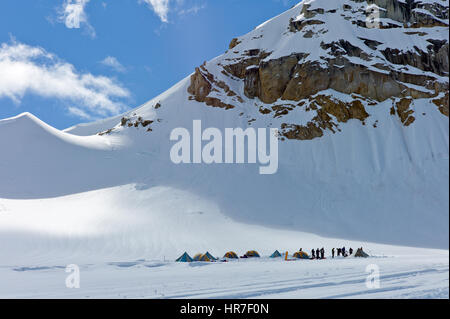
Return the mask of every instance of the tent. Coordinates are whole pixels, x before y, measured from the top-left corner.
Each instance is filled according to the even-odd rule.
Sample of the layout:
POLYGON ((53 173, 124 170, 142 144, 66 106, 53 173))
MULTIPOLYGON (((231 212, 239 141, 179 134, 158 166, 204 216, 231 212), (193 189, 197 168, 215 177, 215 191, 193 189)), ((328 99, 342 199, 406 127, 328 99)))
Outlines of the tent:
POLYGON ((370 256, 368 254, 364 252, 362 248, 358 248, 357 251, 354 256, 357 257, 361 257, 366 258, 370 256))
POLYGON ((301 251, 294 253, 293 257, 299 259, 309 259, 309 255, 305 252, 301 251))
POLYGON ((277 250, 269 257, 272 258, 277 258, 282 256, 278 250, 277 250))
POLYGON ((213 256, 208 252, 205 253, 205 254, 209 259, 213 261, 213 260, 217 260, 218 259, 213 256))
POLYGON ((193 260, 187 253, 186 251, 185 253, 176 260, 176 262, 192 262, 193 260))
POLYGON ((206 262, 210 262, 213 260, 211 259, 205 254, 204 254, 200 257, 199 261, 206 262))
POLYGON ((203 254, 199 253, 200 254, 196 254, 193 258, 194 261, 200 261, 201 258, 203 254))
POLYGON ((244 256, 249 258, 256 257, 260 257, 259 253, 257 251, 253 250, 249 251, 247 251, 247 252, 244 256))
POLYGON ((238 259, 238 255, 234 252, 232 251, 227 252, 224 256, 224 258, 237 259, 238 259))

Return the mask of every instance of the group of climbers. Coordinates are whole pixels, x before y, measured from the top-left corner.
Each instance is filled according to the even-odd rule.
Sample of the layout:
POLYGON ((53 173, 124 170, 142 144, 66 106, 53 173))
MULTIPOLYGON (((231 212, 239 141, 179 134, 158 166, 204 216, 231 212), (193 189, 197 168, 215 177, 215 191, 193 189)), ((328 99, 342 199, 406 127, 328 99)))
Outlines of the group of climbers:
POLYGON ((312 252, 312 256, 311 259, 325 259, 325 249, 322 247, 321 249, 317 248, 316 250, 312 249, 311 252, 312 252))
MULTIPOLYGON (((345 246, 341 248, 332 248, 332 258, 336 257, 335 256, 335 252, 337 251, 337 256, 347 257, 353 254, 353 250, 351 247, 348 251, 348 254, 345 247, 345 246)), ((362 251, 362 248, 361 249, 362 251)))

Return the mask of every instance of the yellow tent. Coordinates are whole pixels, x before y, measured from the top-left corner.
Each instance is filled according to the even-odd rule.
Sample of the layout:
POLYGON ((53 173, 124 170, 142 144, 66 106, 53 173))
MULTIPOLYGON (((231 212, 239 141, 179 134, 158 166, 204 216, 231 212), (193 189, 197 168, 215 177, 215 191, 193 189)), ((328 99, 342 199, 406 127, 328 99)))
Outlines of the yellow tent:
POLYGON ((203 254, 199 253, 200 254, 196 254, 193 258, 194 261, 200 261, 201 258, 203 254))
POLYGON ((295 258, 302 259, 309 259, 309 255, 305 252, 301 251, 294 253, 293 257, 295 258))
POLYGON ((207 262, 211 262, 211 259, 205 254, 204 254, 200 257, 199 261, 207 262))
POLYGON ((236 259, 240 258, 238 256, 235 252, 232 251, 227 252, 224 256, 224 258, 236 259))
POLYGON ((256 251, 254 250, 250 250, 252 251, 248 251, 245 255, 245 256, 250 258, 255 257, 260 257, 259 253, 256 251))

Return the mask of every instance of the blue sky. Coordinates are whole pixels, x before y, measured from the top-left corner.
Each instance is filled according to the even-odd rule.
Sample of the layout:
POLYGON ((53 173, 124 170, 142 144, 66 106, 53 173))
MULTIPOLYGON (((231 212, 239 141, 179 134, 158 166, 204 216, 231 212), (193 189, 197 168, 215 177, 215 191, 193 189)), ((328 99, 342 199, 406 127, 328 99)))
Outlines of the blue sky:
POLYGON ((195 67, 223 53, 233 37, 245 34, 264 21, 286 10, 299 0, 94 0, 1 0, 0 5, 0 118, 12 117, 27 110, 53 126, 62 129, 81 122, 87 122, 114 115, 135 107, 163 92, 193 71, 195 67))

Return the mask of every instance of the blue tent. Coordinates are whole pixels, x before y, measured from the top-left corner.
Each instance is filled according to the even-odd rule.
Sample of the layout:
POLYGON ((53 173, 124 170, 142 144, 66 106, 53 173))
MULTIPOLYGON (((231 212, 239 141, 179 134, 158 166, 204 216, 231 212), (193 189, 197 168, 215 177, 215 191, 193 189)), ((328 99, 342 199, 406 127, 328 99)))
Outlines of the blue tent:
POLYGON ((208 252, 206 252, 205 255, 211 260, 216 260, 218 259, 213 256, 208 252))
POLYGON ((193 260, 187 253, 186 251, 185 253, 176 260, 176 262, 192 262, 193 260))
POLYGON ((282 256, 278 250, 277 250, 269 257, 271 258, 275 258, 282 257, 282 256))

